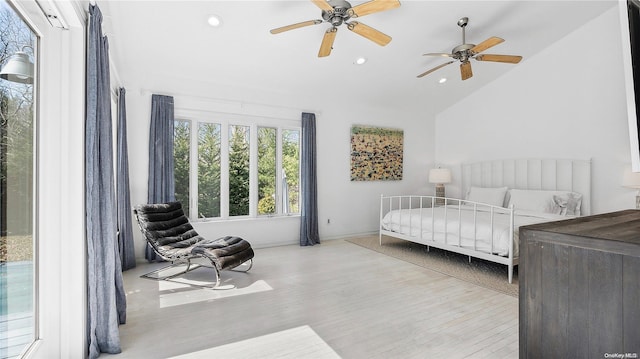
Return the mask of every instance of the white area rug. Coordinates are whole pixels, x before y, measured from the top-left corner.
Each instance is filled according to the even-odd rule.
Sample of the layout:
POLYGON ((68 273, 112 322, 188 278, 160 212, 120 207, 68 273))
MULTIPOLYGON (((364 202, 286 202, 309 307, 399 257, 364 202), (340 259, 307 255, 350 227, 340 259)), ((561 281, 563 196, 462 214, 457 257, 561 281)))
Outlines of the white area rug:
POLYGON ((308 326, 303 326, 286 330, 216 347, 186 354, 170 358, 171 359, 192 359, 229 358, 233 359, 276 358, 285 358, 297 359, 301 358, 318 359, 325 359, 340 358, 340 356, 329 346, 308 326))
POLYGON ((519 289, 517 271, 517 266, 514 272, 513 283, 508 283, 507 266, 475 258, 469 263, 467 256, 435 248, 433 248, 427 253, 426 246, 396 238, 384 236, 380 246, 378 235, 349 238, 345 240, 368 249, 441 273, 487 288, 498 291, 517 298, 519 289))

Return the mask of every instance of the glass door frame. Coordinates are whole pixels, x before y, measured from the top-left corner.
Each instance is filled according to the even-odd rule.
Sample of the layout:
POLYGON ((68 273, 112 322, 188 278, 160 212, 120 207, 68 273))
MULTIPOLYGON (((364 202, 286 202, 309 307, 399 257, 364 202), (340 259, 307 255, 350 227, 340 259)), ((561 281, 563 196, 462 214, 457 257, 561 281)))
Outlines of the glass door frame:
POLYGON ((35 0, 7 0, 38 35, 36 78, 34 82, 34 94, 36 110, 34 149, 36 153, 34 190, 36 200, 34 237, 36 238, 35 301, 34 308, 36 319, 35 341, 24 354, 25 358, 75 357, 82 358, 87 356, 86 321, 86 252, 84 222, 84 138, 86 10, 81 8, 82 4, 76 1, 55 1, 56 6, 70 28, 64 30, 51 25, 35 0))

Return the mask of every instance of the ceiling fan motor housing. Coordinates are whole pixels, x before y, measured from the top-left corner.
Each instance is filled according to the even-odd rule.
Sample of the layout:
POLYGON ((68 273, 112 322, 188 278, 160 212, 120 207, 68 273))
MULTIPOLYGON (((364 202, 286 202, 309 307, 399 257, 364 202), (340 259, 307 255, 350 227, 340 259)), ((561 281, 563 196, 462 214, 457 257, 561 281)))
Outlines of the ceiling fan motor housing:
POLYGON ((462 61, 465 61, 474 56, 474 53, 470 51, 476 45, 474 44, 462 44, 457 46, 452 49, 452 54, 454 54, 454 58, 458 59, 462 61))
POLYGON ((352 7, 350 3, 346 1, 342 0, 331 0, 326 2, 333 7, 333 11, 322 11, 322 18, 326 21, 330 23, 335 27, 340 25, 351 18, 349 11, 352 7))

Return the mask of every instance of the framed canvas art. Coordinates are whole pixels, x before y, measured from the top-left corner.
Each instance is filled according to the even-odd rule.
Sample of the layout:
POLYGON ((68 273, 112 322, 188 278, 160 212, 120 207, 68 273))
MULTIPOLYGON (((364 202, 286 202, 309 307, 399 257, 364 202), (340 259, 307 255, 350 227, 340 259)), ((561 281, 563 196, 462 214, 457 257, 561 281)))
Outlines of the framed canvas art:
POLYGON ((351 129, 351 181, 402 180, 403 170, 403 130, 399 129, 385 128, 357 125, 353 125, 351 129))

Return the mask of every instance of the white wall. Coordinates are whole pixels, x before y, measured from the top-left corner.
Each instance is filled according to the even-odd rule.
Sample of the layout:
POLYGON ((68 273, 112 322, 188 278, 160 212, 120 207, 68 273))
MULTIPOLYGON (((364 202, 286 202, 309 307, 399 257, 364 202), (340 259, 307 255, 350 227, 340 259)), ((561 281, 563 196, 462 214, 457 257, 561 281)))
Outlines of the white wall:
MULTIPOLYGON (((511 71, 436 116, 436 140, 435 151, 438 162, 452 164, 492 159, 527 158, 561 158, 592 159, 592 213, 600 213, 634 207, 635 191, 621 187, 624 169, 630 166, 629 143, 618 9, 613 8, 575 31, 532 58, 525 59, 511 71)), ((459 187, 452 184, 449 188, 451 194, 459 195, 459 187)))
MULTIPOLYGON (((176 113, 185 109, 272 117, 299 121, 303 111, 316 113, 318 166, 318 192, 320 231, 321 240, 377 231, 379 214, 379 198, 380 194, 417 193, 431 193, 431 189, 426 180, 428 168, 434 159, 433 132, 433 119, 426 118, 415 110, 399 108, 377 108, 369 104, 337 104, 333 101, 308 95, 301 91, 294 95, 271 93, 267 94, 246 89, 202 87, 198 93, 198 84, 190 84, 189 89, 157 89, 153 91, 134 89, 127 89, 127 102, 131 197, 132 205, 146 203, 147 193, 148 150, 151 92, 174 96, 176 113), (402 181, 350 182, 350 127, 355 124, 399 128, 404 130, 404 172, 402 181)), ((221 221, 194 222, 194 228, 204 237, 216 237, 226 235, 236 235, 247 239, 256 248, 267 246, 299 243, 299 216, 276 218, 244 219, 221 221)), ((134 234, 136 241, 136 256, 141 260, 144 255, 144 240, 136 227, 134 234)))

